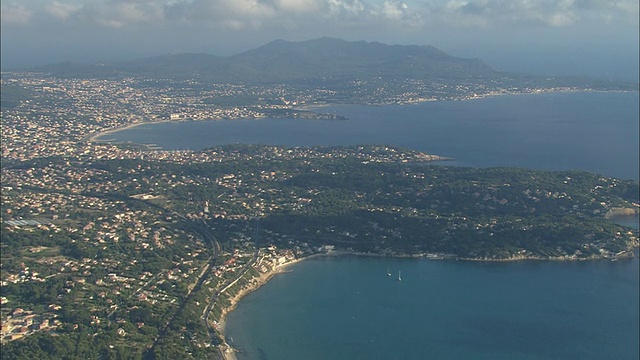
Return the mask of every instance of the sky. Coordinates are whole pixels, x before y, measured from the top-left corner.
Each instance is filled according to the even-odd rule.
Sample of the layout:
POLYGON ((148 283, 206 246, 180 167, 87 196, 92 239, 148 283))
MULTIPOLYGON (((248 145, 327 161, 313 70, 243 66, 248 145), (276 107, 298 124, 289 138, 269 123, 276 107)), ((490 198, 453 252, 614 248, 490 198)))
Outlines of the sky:
POLYGON ((67 61, 91 63, 105 61, 129 60, 172 53, 205 53, 222 56, 228 56, 258 47, 276 39, 300 41, 326 36, 350 40, 376 41, 389 44, 432 45, 454 56, 481 59, 496 69, 542 75, 580 75, 617 80, 638 81, 639 29, 639 0, 302 0, 1 0, 0 57, 3 70, 67 61))

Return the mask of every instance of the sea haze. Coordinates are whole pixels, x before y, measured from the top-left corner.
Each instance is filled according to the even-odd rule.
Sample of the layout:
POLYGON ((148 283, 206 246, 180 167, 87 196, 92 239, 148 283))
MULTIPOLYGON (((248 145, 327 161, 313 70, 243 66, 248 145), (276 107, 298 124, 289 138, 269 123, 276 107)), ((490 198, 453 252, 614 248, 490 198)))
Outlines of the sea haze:
POLYGON ((295 146, 332 145, 348 145, 368 143, 389 144, 455 158, 454 165, 487 167, 496 166, 511 166, 555 170, 584 170, 614 177, 637 180, 639 176, 638 133, 638 92, 623 93, 560 93, 500 96, 468 101, 442 101, 400 106, 338 106, 317 108, 316 111, 335 113, 349 117, 347 121, 286 119, 230 120, 148 124, 103 136, 107 139, 157 145, 165 149, 200 149, 223 144, 248 143, 295 146))

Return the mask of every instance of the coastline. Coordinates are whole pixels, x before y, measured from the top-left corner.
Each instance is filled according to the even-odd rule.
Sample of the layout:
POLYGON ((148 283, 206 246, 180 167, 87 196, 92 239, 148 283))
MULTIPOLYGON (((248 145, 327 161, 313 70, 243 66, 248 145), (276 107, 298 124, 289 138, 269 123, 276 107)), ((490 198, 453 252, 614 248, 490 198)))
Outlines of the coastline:
POLYGON ((495 92, 465 96, 446 98, 426 98, 414 99, 396 102, 368 103, 329 103, 307 104, 295 106, 292 109, 296 110, 311 111, 328 107, 343 106, 389 106, 394 105, 398 106, 415 105, 423 103, 432 102, 461 101, 470 101, 505 96, 536 95, 559 93, 621 93, 638 92, 634 90, 608 90, 586 89, 558 88, 551 88, 547 89, 540 89, 536 91, 517 91, 495 92))
POLYGON ((252 278, 249 284, 240 289, 236 295, 229 299, 230 305, 222 309, 221 317, 217 324, 216 328, 222 339, 221 352, 225 360, 238 360, 236 353, 241 352, 227 342, 226 331, 226 319, 229 313, 233 311, 244 297, 263 286, 276 275, 291 272, 291 270, 287 271, 287 267, 311 259, 325 257, 353 256, 360 257, 377 257, 406 258, 430 260, 445 260, 479 262, 508 262, 531 261, 592 261, 603 260, 616 261, 622 259, 630 259, 637 256, 638 247, 636 247, 620 252, 613 257, 597 256, 599 257, 578 258, 561 256, 551 257, 530 256, 524 255, 514 256, 507 258, 467 258, 459 257, 449 254, 396 254, 368 253, 343 250, 336 250, 324 253, 317 253, 296 259, 278 266, 263 274, 257 277, 252 278))
POLYGON ((97 132, 88 136, 87 140, 91 142, 102 143, 110 143, 110 140, 101 140, 97 138, 111 134, 118 131, 132 129, 140 125, 145 124, 154 124, 150 122, 136 122, 138 123, 133 123, 121 126, 119 126, 109 129, 97 132))
MULTIPOLYGON (((506 92, 479 94, 475 94, 472 96, 464 96, 459 98, 443 99, 413 99, 397 103, 393 102, 376 104, 360 104, 338 103, 328 103, 308 104, 293 106, 290 110, 311 111, 328 107, 346 105, 379 106, 397 105, 399 106, 412 105, 429 102, 448 101, 469 101, 490 98, 499 96, 520 95, 536 95, 554 93, 576 93, 580 92, 587 93, 619 93, 634 92, 630 90, 604 90, 551 88, 553 89, 544 89, 537 91, 506 92)), ((114 140, 108 140, 98 139, 104 136, 117 132, 134 128, 141 125, 152 124, 150 125, 171 122, 182 122, 191 121, 188 119, 181 119, 177 120, 163 119, 164 120, 150 121, 144 120, 98 131, 94 133, 87 135, 85 139, 90 142, 99 143, 112 143, 114 140)), ((237 120, 250 119, 256 119, 251 117, 241 117, 237 120)), ((205 120, 217 120, 213 118, 205 120)), ((450 160, 446 158, 442 160, 450 160)))
POLYGON ((222 309, 220 320, 218 322, 216 327, 223 341, 221 352, 223 355, 225 360, 237 360, 236 352, 240 352, 227 342, 226 331, 226 318, 228 314, 236 308, 240 300, 252 292, 257 290, 264 285, 276 275, 291 272, 286 270, 287 267, 306 260, 327 255, 328 254, 313 254, 311 255, 293 260, 278 266, 263 274, 257 277, 252 278, 249 284, 241 288, 236 295, 228 299, 230 304, 230 305, 222 309))
POLYGON ((87 139, 89 142, 102 143, 109 143, 113 141, 109 140, 103 140, 99 139, 100 137, 124 130, 131 129, 144 124, 151 124, 165 122, 164 119, 163 121, 153 122, 138 122, 112 128, 96 132, 96 133, 89 135, 87 139))

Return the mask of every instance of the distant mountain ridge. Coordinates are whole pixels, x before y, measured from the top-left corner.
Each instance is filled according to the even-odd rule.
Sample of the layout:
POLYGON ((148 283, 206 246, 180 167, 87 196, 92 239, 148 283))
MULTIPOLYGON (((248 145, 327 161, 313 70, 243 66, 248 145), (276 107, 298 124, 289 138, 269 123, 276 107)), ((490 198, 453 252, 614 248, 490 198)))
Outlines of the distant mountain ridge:
POLYGON ((48 72, 62 76, 95 76, 142 75, 183 80, 196 77, 205 81, 227 83, 277 83, 357 79, 367 79, 377 77, 393 78, 448 79, 482 78, 498 76, 499 72, 477 59, 466 59, 454 57, 432 46, 400 45, 388 45, 376 42, 357 41, 353 42, 332 38, 324 37, 317 39, 299 42, 276 40, 260 47, 229 57, 222 57, 205 54, 174 54, 123 62, 102 63, 95 65, 64 63, 40 67, 34 70, 48 72))
POLYGON ((638 91, 639 84, 579 77, 551 77, 502 72, 495 69, 480 60, 454 57, 432 46, 404 45, 389 45, 377 42, 352 41, 324 37, 300 42, 276 40, 257 48, 236 55, 225 57, 203 54, 171 54, 129 61, 90 64, 62 63, 30 69, 35 72, 44 72, 56 77, 75 78, 117 79, 123 77, 144 77, 161 82, 191 82, 195 84, 230 84, 268 86, 278 84, 307 89, 331 89, 334 95, 315 100, 330 102, 359 103, 401 103, 418 99, 449 99, 472 98, 479 94, 539 91, 552 89, 589 91, 594 90, 638 91))

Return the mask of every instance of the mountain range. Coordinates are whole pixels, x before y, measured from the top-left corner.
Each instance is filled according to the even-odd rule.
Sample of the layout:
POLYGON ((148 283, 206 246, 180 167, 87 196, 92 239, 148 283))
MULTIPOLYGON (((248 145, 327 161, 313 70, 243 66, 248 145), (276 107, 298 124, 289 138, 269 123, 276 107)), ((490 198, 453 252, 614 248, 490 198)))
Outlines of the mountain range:
POLYGON ((40 67, 30 71, 43 72, 60 77, 118 78, 124 76, 141 76, 162 81, 194 81, 198 83, 226 83, 250 85, 288 84, 314 88, 318 86, 335 85, 349 92, 353 85, 362 82, 368 83, 371 92, 380 87, 395 84, 394 92, 400 94, 408 90, 426 94, 420 83, 448 89, 470 87, 483 91, 496 89, 519 88, 571 88, 589 90, 638 90, 638 84, 573 77, 547 77, 501 72, 479 60, 454 57, 432 46, 400 45, 388 45, 377 42, 353 41, 325 37, 306 41, 296 42, 277 40, 255 49, 227 57, 204 54, 172 54, 129 61, 109 62, 94 64, 62 63, 40 67))
POLYGON ((368 79, 377 77, 401 79, 406 78, 463 80, 461 79, 484 78, 499 76, 499 72, 477 59, 465 59, 452 56, 432 46, 398 45, 388 45, 376 42, 350 41, 324 37, 317 39, 299 42, 276 40, 258 48, 228 57, 222 57, 205 54, 172 54, 130 61, 93 64, 62 63, 41 67, 34 70, 48 72, 62 76, 93 76, 142 75, 178 79, 198 78, 204 81, 220 83, 278 83, 359 79, 368 79))

